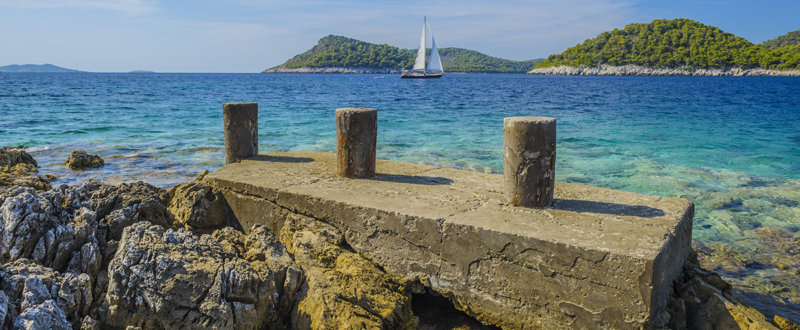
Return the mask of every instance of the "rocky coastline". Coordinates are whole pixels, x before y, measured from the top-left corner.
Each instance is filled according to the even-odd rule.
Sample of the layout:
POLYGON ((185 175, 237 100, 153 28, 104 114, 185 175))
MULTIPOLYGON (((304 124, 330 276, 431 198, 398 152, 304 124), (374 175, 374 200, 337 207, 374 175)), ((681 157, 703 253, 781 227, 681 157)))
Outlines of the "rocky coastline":
MULTIPOLYGON (((110 185, 92 181, 76 186, 50 186, 51 177, 39 174, 36 160, 20 148, 2 148, 0 154, 0 329, 86 329, 125 328, 316 329, 339 328, 438 329, 443 327, 423 318, 412 306, 421 288, 406 286, 347 245, 345 233, 328 223, 304 216, 287 214, 284 226, 275 232, 257 223, 245 233, 231 213, 222 194, 205 181, 205 174, 167 190, 141 182, 110 185)), ((670 329, 727 328, 797 329, 797 325, 779 316, 767 317, 737 301, 731 294, 731 286, 715 274, 699 267, 696 257, 685 266, 684 275, 674 285, 667 310, 670 329)), ((474 320, 465 323, 447 324, 448 328, 483 329, 474 320)))
POLYGON ((729 68, 692 68, 688 67, 670 68, 651 68, 635 65, 614 66, 608 65, 601 65, 593 67, 579 66, 580 67, 559 66, 534 69, 525 74, 532 75, 571 75, 604 76, 777 76, 796 77, 800 76, 800 70, 782 71, 757 68, 753 69, 729 68))
POLYGON ((292 68, 278 67, 276 68, 272 68, 262 71, 262 73, 292 73, 315 74, 325 73, 326 74, 334 73, 339 74, 399 74, 401 70, 390 68, 368 68, 346 67, 336 67, 314 68, 310 67, 292 68))

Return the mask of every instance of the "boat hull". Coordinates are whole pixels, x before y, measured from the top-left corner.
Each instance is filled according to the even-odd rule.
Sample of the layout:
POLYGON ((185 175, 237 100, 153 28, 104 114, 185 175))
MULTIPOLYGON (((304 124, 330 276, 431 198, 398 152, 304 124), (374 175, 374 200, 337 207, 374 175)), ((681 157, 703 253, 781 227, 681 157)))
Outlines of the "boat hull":
POLYGON ((444 73, 420 73, 408 72, 405 72, 401 73, 401 78, 404 79, 427 79, 438 78, 442 77, 444 73))

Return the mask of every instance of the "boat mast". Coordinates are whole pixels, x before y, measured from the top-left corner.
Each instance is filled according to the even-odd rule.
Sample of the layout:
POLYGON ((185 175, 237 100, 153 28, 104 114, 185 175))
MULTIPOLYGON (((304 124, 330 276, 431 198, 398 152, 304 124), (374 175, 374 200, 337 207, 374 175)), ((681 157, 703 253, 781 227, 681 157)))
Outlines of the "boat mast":
POLYGON ((420 44, 414 66, 413 66, 412 70, 421 70, 424 72, 425 68, 426 50, 426 33, 427 21, 425 16, 423 23, 420 44))

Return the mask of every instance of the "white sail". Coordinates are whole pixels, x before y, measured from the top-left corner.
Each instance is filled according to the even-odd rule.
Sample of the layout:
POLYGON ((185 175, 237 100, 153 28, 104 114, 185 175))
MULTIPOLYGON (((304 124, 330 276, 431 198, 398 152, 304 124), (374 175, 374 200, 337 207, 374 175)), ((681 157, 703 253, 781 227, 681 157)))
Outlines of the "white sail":
POLYGON ((422 32, 421 35, 420 44, 414 66, 413 66, 412 70, 418 70, 423 71, 425 70, 426 48, 426 19, 425 17, 423 24, 422 32))
POLYGON ((431 31, 432 45, 432 50, 430 59, 427 68, 427 72, 439 73, 443 73, 443 68, 433 35, 431 31))

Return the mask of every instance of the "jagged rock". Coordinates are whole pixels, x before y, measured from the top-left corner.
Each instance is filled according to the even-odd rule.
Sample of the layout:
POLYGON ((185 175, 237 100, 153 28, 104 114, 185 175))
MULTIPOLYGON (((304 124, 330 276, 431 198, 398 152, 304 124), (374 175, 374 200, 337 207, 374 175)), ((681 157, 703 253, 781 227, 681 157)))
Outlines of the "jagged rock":
POLYGON ((97 213, 98 218, 104 218, 108 226, 108 239, 118 240, 124 228, 136 222, 146 221, 163 226, 169 226, 171 222, 166 206, 168 198, 168 194, 165 190, 140 181, 132 183, 124 183, 117 186, 101 185, 89 196, 93 210, 97 213))
POLYGON ((782 330, 800 330, 800 325, 790 320, 785 318, 778 315, 773 316, 773 322, 776 326, 782 330))
POLYGON ((3 265, 3 269, 0 273, 0 283, 2 283, 2 291, 8 296, 7 319, 15 319, 14 323, 15 327, 38 329, 63 326, 66 322, 66 328, 71 328, 69 320, 76 324, 86 315, 90 312, 93 301, 91 278, 88 274, 62 273, 57 272, 52 269, 38 265, 26 259, 21 259, 3 265))
POLYGON ((28 153, 24 149, 24 147, 2 147, 0 150, 0 167, 13 167, 18 164, 28 164, 38 168, 38 164, 34 158, 28 153))
POLYGON ((669 312, 669 328, 674 329, 776 329, 760 312, 739 302, 731 293, 731 285, 720 278, 718 274, 699 268, 697 259, 695 254, 685 266, 683 277, 675 283, 673 293, 667 308, 669 312))
POLYGON ((68 168, 75 170, 89 168, 98 168, 104 166, 104 160, 97 155, 89 154, 84 151, 80 150, 74 150, 70 155, 65 163, 68 168))
POLYGON ((38 190, 47 190, 51 188, 50 183, 52 179, 44 175, 40 175, 36 166, 28 163, 18 163, 12 166, 0 166, 0 189, 5 190, 21 187, 29 187, 38 190))
POLYGON ((3 291, 0 291, 0 328, 3 328, 6 318, 8 311, 9 306, 9 302, 8 298, 3 291))
POLYGON ((344 238, 341 232, 332 226, 308 217, 292 214, 287 218, 281 233, 281 240, 294 255, 296 261, 303 269, 306 279, 297 295, 297 304, 292 313, 291 326, 296 329, 345 328, 376 328, 389 329, 415 328, 416 320, 411 311, 410 296, 402 286, 391 280, 389 276, 371 262, 344 247, 344 238))
POLYGON ((169 199, 168 209, 174 217, 174 225, 177 227, 183 227, 186 229, 198 234, 207 233, 214 229, 218 229, 224 226, 228 223, 228 219, 229 209, 222 194, 210 186, 204 183, 195 181, 196 182, 181 183, 169 190, 170 200, 169 199))
POLYGON ((24 310, 14 322, 14 327, 20 329, 31 329, 36 330, 40 329, 65 330, 71 330, 72 326, 67 320, 63 311, 55 304, 53 300, 47 300, 41 304, 24 310))
POLYGON ((103 255, 102 250, 106 247, 108 239, 118 239, 123 228, 135 222, 148 221, 162 225, 169 223, 166 207, 166 191, 143 182, 112 186, 90 183, 77 187, 62 185, 48 191, 40 192, 23 189, 15 189, 0 200, 0 262, 10 262, 24 257, 62 272, 68 267, 73 271, 90 273, 93 277, 99 272, 103 255))
POLYGON ((109 281, 107 299, 109 306, 109 325, 117 327, 134 326, 145 328, 224 328, 253 329, 282 323, 277 309, 279 301, 279 278, 276 273, 293 266, 285 264, 291 261, 281 246, 270 245, 272 249, 262 249, 256 244, 247 243, 256 240, 256 236, 246 237, 231 228, 226 228, 211 235, 196 236, 182 229, 177 231, 146 223, 138 223, 125 229, 116 254, 109 265, 109 281), (257 260, 260 255, 265 256, 266 260, 257 260))

